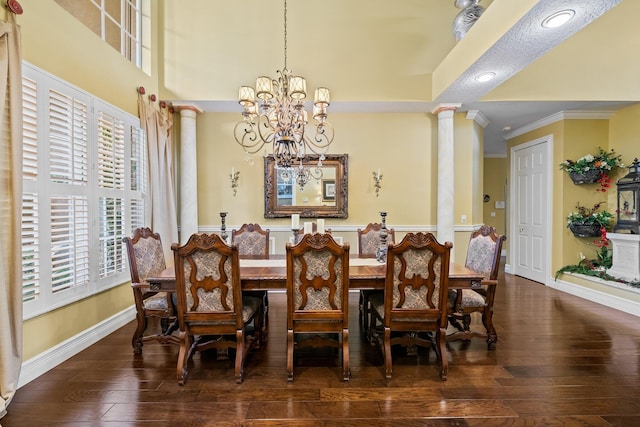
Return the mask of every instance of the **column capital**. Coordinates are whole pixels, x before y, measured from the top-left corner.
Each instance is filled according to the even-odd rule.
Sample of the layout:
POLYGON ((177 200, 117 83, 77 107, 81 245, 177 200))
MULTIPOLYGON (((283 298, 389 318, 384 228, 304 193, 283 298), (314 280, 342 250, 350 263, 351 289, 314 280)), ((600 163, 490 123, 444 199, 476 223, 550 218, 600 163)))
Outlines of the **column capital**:
POLYGON ((486 128, 490 122, 487 117, 478 110, 468 110, 466 118, 474 121, 479 124, 482 128, 486 128))
POLYGON ((454 111, 461 107, 462 103, 441 103, 436 106, 431 112, 432 114, 436 115, 444 111, 454 111))
POLYGON ((183 103, 179 103, 173 102, 172 104, 174 108, 181 112, 186 111, 192 111, 197 114, 197 113, 201 113, 204 111, 194 104, 183 103))

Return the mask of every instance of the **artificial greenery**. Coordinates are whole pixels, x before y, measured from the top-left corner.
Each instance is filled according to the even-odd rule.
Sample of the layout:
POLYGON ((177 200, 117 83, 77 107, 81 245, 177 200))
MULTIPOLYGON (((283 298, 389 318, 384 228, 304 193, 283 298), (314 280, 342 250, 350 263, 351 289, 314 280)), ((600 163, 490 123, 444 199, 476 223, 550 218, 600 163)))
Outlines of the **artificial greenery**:
POLYGON ((606 229, 609 228, 614 217, 613 213, 605 210, 600 210, 601 206, 604 202, 600 202, 589 208, 582 206, 579 201, 575 206, 578 211, 571 212, 567 217, 567 227, 571 224, 580 225, 597 225, 606 229))
POLYGON ((566 160, 560 164, 560 168, 568 172, 574 172, 582 174, 593 169, 599 170, 606 175, 613 169, 617 167, 621 168, 625 167, 621 160, 621 155, 617 155, 613 149, 606 151, 599 147, 598 152, 595 156, 590 154, 584 156, 575 161, 571 160, 566 160))
POLYGON ((576 273, 599 278, 603 280, 622 283, 635 288, 640 288, 640 282, 631 282, 616 278, 605 272, 612 267, 612 253, 609 248, 610 243, 606 236, 606 230, 602 227, 601 232, 600 240, 592 242, 598 247, 596 254, 596 259, 591 259, 585 258, 581 259, 579 263, 574 265, 567 265, 561 268, 556 272, 555 279, 564 273, 576 273))

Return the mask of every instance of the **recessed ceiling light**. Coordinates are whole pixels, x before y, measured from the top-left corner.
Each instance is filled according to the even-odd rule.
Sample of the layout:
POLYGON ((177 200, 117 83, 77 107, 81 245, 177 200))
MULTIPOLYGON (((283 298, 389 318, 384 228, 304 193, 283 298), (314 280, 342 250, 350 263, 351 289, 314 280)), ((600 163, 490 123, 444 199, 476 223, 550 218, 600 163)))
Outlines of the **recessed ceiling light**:
POLYGON ((575 11, 571 9, 565 9, 567 10, 562 10, 555 13, 549 16, 542 21, 542 26, 546 28, 556 28, 561 26, 565 24, 575 15, 575 11))
POLYGON ((487 82, 494 78, 496 75, 496 73, 492 72, 487 72, 479 74, 474 79, 480 82, 487 82))
POLYGON ((506 126, 502 128, 502 132, 507 132, 511 131, 512 127, 510 126, 506 126))

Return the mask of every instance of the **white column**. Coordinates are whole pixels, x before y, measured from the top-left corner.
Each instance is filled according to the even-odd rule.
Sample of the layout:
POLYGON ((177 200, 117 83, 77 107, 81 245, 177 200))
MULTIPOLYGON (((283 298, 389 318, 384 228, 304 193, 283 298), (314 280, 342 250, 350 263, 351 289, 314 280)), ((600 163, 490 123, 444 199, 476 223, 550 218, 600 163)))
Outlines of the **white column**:
POLYGON ((455 173, 454 166, 455 162, 454 155, 454 124, 453 120, 455 111, 462 104, 440 104, 431 112, 437 115, 438 119, 438 161, 437 206, 437 238, 440 243, 447 241, 454 242, 455 238, 454 223, 454 185, 455 173))
POLYGON ((198 210, 197 187, 197 162, 196 139, 196 114, 202 112, 200 109, 192 105, 176 105, 174 102, 174 107, 179 108, 181 121, 180 122, 180 240, 181 244, 185 244, 191 235, 198 232, 198 210))

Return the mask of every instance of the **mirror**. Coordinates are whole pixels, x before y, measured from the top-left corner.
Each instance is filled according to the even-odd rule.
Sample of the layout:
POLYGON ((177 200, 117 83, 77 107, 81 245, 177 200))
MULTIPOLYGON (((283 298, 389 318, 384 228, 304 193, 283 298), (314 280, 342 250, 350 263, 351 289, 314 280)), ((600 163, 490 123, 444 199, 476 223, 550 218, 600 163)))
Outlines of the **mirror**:
POLYGON ((348 154, 336 155, 326 154, 321 168, 317 168, 318 155, 308 156, 304 165, 309 174, 308 182, 301 188, 295 181, 295 169, 285 169, 275 168, 275 162, 272 155, 265 157, 265 177, 264 182, 265 218, 271 218, 288 217, 295 213, 299 213, 301 217, 314 218, 348 218, 347 204, 348 184, 348 154))

